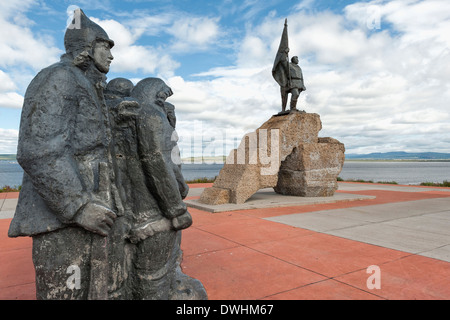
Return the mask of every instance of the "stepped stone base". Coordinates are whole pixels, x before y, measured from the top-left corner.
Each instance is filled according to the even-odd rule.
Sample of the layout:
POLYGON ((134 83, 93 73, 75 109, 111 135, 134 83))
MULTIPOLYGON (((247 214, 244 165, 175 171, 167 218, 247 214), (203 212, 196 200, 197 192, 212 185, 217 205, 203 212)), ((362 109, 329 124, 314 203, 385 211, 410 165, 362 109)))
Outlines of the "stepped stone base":
POLYGON ((342 169, 345 149, 343 144, 332 138, 319 138, 318 134, 322 127, 319 114, 295 111, 281 116, 273 116, 254 132, 244 136, 238 148, 231 151, 213 186, 204 190, 200 197, 199 202, 212 205, 217 205, 229 203, 242 204, 260 189, 271 187, 278 193, 283 194, 310 197, 332 196, 337 188, 336 178, 342 169))

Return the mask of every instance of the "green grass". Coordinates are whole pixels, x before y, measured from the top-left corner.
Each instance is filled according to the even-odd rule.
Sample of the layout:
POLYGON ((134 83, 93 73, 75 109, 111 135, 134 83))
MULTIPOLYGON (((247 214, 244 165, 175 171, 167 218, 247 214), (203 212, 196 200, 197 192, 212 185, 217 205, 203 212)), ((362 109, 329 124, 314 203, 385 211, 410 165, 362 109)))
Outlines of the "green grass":
POLYGON ((0 189, 0 193, 9 192, 19 192, 21 190, 21 186, 16 186, 12 187, 8 186, 5 186, 0 189))
POLYGON ((379 181, 376 183, 383 184, 392 184, 397 185, 399 184, 395 181, 379 181))
MULTIPOLYGON (((424 186, 443 187, 450 187, 450 181, 445 180, 441 183, 429 182, 423 182, 419 185, 424 186)), ((345 180, 338 176, 337 181, 350 182, 372 183, 375 183, 374 181, 370 180, 355 179, 351 179, 345 180)), ((397 185, 399 184, 395 181, 377 181, 376 183, 383 184, 392 184, 397 185)))
POLYGON ((206 178, 206 177, 190 180, 189 180, 184 181, 188 184, 205 183, 213 183, 217 177, 217 176, 214 178, 206 178))
POLYGON ((399 184, 395 181, 379 181, 375 182, 372 180, 355 179, 351 179, 345 180, 339 177, 338 176, 337 181, 355 182, 366 183, 371 183, 388 184, 392 184, 396 185, 399 184))
POLYGON ((443 183, 426 182, 421 183, 420 185, 423 186, 427 186, 444 187, 450 187, 450 182, 446 180, 444 180, 443 183))

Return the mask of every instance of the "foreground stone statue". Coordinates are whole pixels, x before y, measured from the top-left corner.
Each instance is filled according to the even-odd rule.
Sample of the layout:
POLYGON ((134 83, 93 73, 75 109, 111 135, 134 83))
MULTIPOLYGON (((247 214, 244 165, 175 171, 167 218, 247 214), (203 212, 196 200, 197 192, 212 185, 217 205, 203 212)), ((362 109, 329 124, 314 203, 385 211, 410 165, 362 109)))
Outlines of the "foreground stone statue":
POLYGON ((165 101, 173 92, 162 80, 155 78, 146 78, 133 87, 128 79, 114 79, 107 86, 106 96, 112 117, 113 152, 116 163, 116 177, 127 221, 126 232, 120 232, 118 235, 126 238, 123 249, 116 246, 116 250, 124 250, 119 256, 129 256, 133 262, 133 269, 126 265, 125 259, 119 269, 124 271, 120 280, 124 281, 123 287, 130 292, 126 294, 134 299, 206 299, 206 293, 200 282, 185 275, 181 271, 180 265, 182 254, 180 247, 181 231, 192 224, 192 219, 183 200, 189 190, 181 174, 180 167, 173 162, 170 155, 176 144, 172 139, 173 134, 174 112, 168 114, 166 107, 170 104, 165 101))
POLYGON ((206 299, 206 292, 200 282, 183 274, 180 267, 182 253, 180 249, 181 230, 190 226, 192 220, 182 200, 187 193, 186 186, 163 155, 164 136, 171 126, 166 113, 156 112, 155 100, 161 101, 168 97, 159 90, 155 92, 144 86, 138 91, 129 80, 121 79, 109 84, 105 100, 106 75, 113 57, 110 51, 114 44, 103 29, 92 21, 80 10, 75 10, 76 27, 67 28, 64 41, 66 52, 59 62, 41 71, 32 81, 26 92, 22 113, 17 158, 25 173, 17 208, 9 230, 9 237, 33 236, 33 261, 36 272, 37 299, 206 299), (147 98, 142 95, 133 96, 133 92, 149 93, 147 98))

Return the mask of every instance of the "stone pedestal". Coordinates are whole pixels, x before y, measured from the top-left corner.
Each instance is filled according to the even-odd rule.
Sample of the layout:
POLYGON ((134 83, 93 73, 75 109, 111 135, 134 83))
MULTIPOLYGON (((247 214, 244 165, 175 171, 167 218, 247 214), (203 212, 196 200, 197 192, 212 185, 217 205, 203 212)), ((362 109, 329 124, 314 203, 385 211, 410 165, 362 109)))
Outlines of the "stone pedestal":
POLYGON ((337 187, 336 179, 342 168, 344 157, 344 145, 332 138, 319 138, 318 134, 322 127, 319 114, 295 111, 288 114, 279 116, 273 116, 259 128, 255 131, 244 136, 238 148, 231 151, 213 186, 204 190, 199 200, 203 203, 216 205, 228 203, 242 204, 261 188, 274 187, 275 191, 282 194, 304 196, 316 196, 333 195, 337 187))
POLYGON ((316 197, 333 196, 338 187, 337 182, 337 177, 341 171, 345 156, 344 155, 345 150, 344 145, 335 139, 329 138, 319 138, 318 143, 311 143, 301 144, 282 162, 279 172, 277 185, 273 188, 277 193, 289 195, 308 197, 316 197))

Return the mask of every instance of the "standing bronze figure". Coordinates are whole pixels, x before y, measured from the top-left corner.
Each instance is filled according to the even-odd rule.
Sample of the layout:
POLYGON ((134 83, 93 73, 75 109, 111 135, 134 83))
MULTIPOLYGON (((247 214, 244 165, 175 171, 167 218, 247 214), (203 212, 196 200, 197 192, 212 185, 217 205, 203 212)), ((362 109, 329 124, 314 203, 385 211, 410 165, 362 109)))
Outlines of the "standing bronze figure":
POLYGON ((291 94, 290 111, 296 110, 298 98, 301 92, 307 90, 304 84, 302 70, 298 64, 299 60, 297 56, 293 56, 290 63, 288 58, 289 49, 287 25, 287 20, 286 18, 278 51, 273 65, 272 74, 275 80, 280 86, 282 102, 282 109, 281 114, 288 113, 286 109, 289 92, 291 94))

